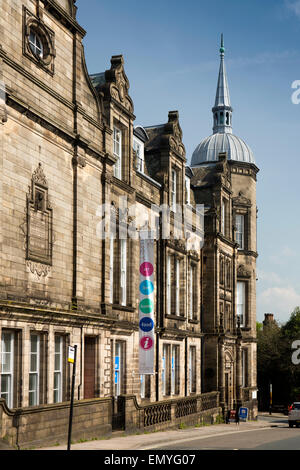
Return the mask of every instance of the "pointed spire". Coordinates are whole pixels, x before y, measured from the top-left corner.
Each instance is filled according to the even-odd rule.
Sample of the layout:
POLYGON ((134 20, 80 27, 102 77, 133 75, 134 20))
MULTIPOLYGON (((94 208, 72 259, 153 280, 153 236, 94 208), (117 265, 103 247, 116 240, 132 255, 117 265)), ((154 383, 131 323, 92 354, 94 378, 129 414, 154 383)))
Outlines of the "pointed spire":
POLYGON ((230 101, 230 97, 228 84, 225 64, 224 57, 225 51, 223 33, 221 36, 220 59, 221 57, 216 95, 214 109, 213 107, 214 119, 214 127, 213 129, 214 133, 226 133, 224 132, 232 133, 231 122, 231 118, 232 110, 230 101))

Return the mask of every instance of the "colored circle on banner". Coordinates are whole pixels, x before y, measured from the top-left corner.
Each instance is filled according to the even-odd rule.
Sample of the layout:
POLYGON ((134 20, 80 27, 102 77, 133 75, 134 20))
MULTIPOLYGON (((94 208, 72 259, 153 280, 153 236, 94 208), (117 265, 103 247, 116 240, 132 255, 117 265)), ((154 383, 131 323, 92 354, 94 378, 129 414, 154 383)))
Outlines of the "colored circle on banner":
POLYGON ((140 311, 145 314, 150 314, 153 312, 154 304, 152 300, 148 298, 145 298, 140 302, 139 307, 140 311))
POLYGON ((153 344, 153 339, 149 336, 145 336, 141 338, 140 343, 141 348, 146 351, 151 349, 152 348, 154 343, 153 344))
POLYGON ((153 265, 149 262, 143 262, 140 266, 140 274, 144 276, 145 277, 151 276, 153 273, 153 269, 154 271, 153 265))
POLYGON ((152 319, 148 317, 145 317, 140 320, 139 325, 140 329, 144 332, 148 332, 152 330, 154 326, 154 323, 152 319))
POLYGON ((144 295, 148 295, 152 294, 154 290, 154 286, 152 282, 149 280, 144 280, 140 285, 140 292, 144 295))

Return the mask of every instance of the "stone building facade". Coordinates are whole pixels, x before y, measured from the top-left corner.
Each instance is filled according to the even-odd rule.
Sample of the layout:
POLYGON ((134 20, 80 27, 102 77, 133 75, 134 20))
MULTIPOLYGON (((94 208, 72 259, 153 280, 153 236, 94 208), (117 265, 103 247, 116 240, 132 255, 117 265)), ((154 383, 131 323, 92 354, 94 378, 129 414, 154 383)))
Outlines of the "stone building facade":
POLYGON ((68 345, 77 345, 76 400, 111 399, 113 406, 110 418, 117 428, 121 411, 116 396, 133 395, 139 405, 196 396, 206 392, 219 392, 223 409, 241 404, 251 388, 255 389, 255 274, 256 238, 255 165, 229 161, 224 154, 212 168, 188 167, 178 111, 170 111, 165 123, 148 127, 135 126, 135 116, 122 56, 113 56, 109 68, 104 72, 90 76, 87 70, 82 42, 85 32, 76 20, 76 8, 74 0, 0 0, 0 79, 1 87, 0 118, 0 273, 1 395, 9 409, 30 409, 67 402, 70 398, 70 366, 67 361, 68 345), (130 218, 120 220, 120 199, 145 211, 153 205, 170 205, 171 236, 168 240, 159 238, 155 241, 155 305, 156 325, 155 375, 140 376, 138 368, 139 342, 138 312, 139 292, 139 240, 98 236, 103 224, 102 207, 109 207, 110 219, 116 219, 117 232, 128 229, 130 218), (185 234, 179 239, 174 236, 176 216, 174 207, 186 204, 194 208, 196 203, 206 205, 204 248, 197 251, 188 246, 185 234), (248 301, 243 324, 237 323, 235 297, 237 279, 245 282, 248 301), (238 250, 232 227, 236 213, 245 215, 247 221, 247 240, 244 251, 238 250), (222 204, 226 200, 226 233, 220 229, 222 204))

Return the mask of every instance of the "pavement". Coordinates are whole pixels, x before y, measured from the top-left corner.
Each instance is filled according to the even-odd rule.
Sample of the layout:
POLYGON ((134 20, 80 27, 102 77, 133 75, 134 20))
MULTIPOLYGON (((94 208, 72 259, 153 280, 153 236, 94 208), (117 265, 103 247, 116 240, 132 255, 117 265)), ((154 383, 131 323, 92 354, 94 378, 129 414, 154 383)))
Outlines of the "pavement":
MULTIPOLYGON (((188 427, 184 429, 168 429, 163 431, 131 435, 127 435, 122 432, 113 432, 109 438, 78 443, 73 443, 70 450, 153 450, 164 445, 169 445, 195 440, 232 434, 239 432, 248 433, 254 432, 258 430, 269 429, 273 427, 287 426, 287 416, 277 413, 273 413, 271 417, 268 413, 260 413, 257 421, 240 422, 239 426, 235 423, 225 424, 219 424, 197 427, 188 427)), ((66 450, 66 445, 58 445, 51 447, 46 447, 34 450, 66 450)))

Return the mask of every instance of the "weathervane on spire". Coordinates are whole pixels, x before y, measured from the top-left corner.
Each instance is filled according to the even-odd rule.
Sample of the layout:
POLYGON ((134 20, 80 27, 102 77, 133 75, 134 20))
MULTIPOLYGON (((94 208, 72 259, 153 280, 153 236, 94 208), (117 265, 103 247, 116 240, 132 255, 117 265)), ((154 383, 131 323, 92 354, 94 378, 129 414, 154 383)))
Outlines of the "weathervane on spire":
POLYGON ((225 51, 224 45, 223 32, 221 35, 221 44, 220 51, 221 55, 224 55, 225 51))

